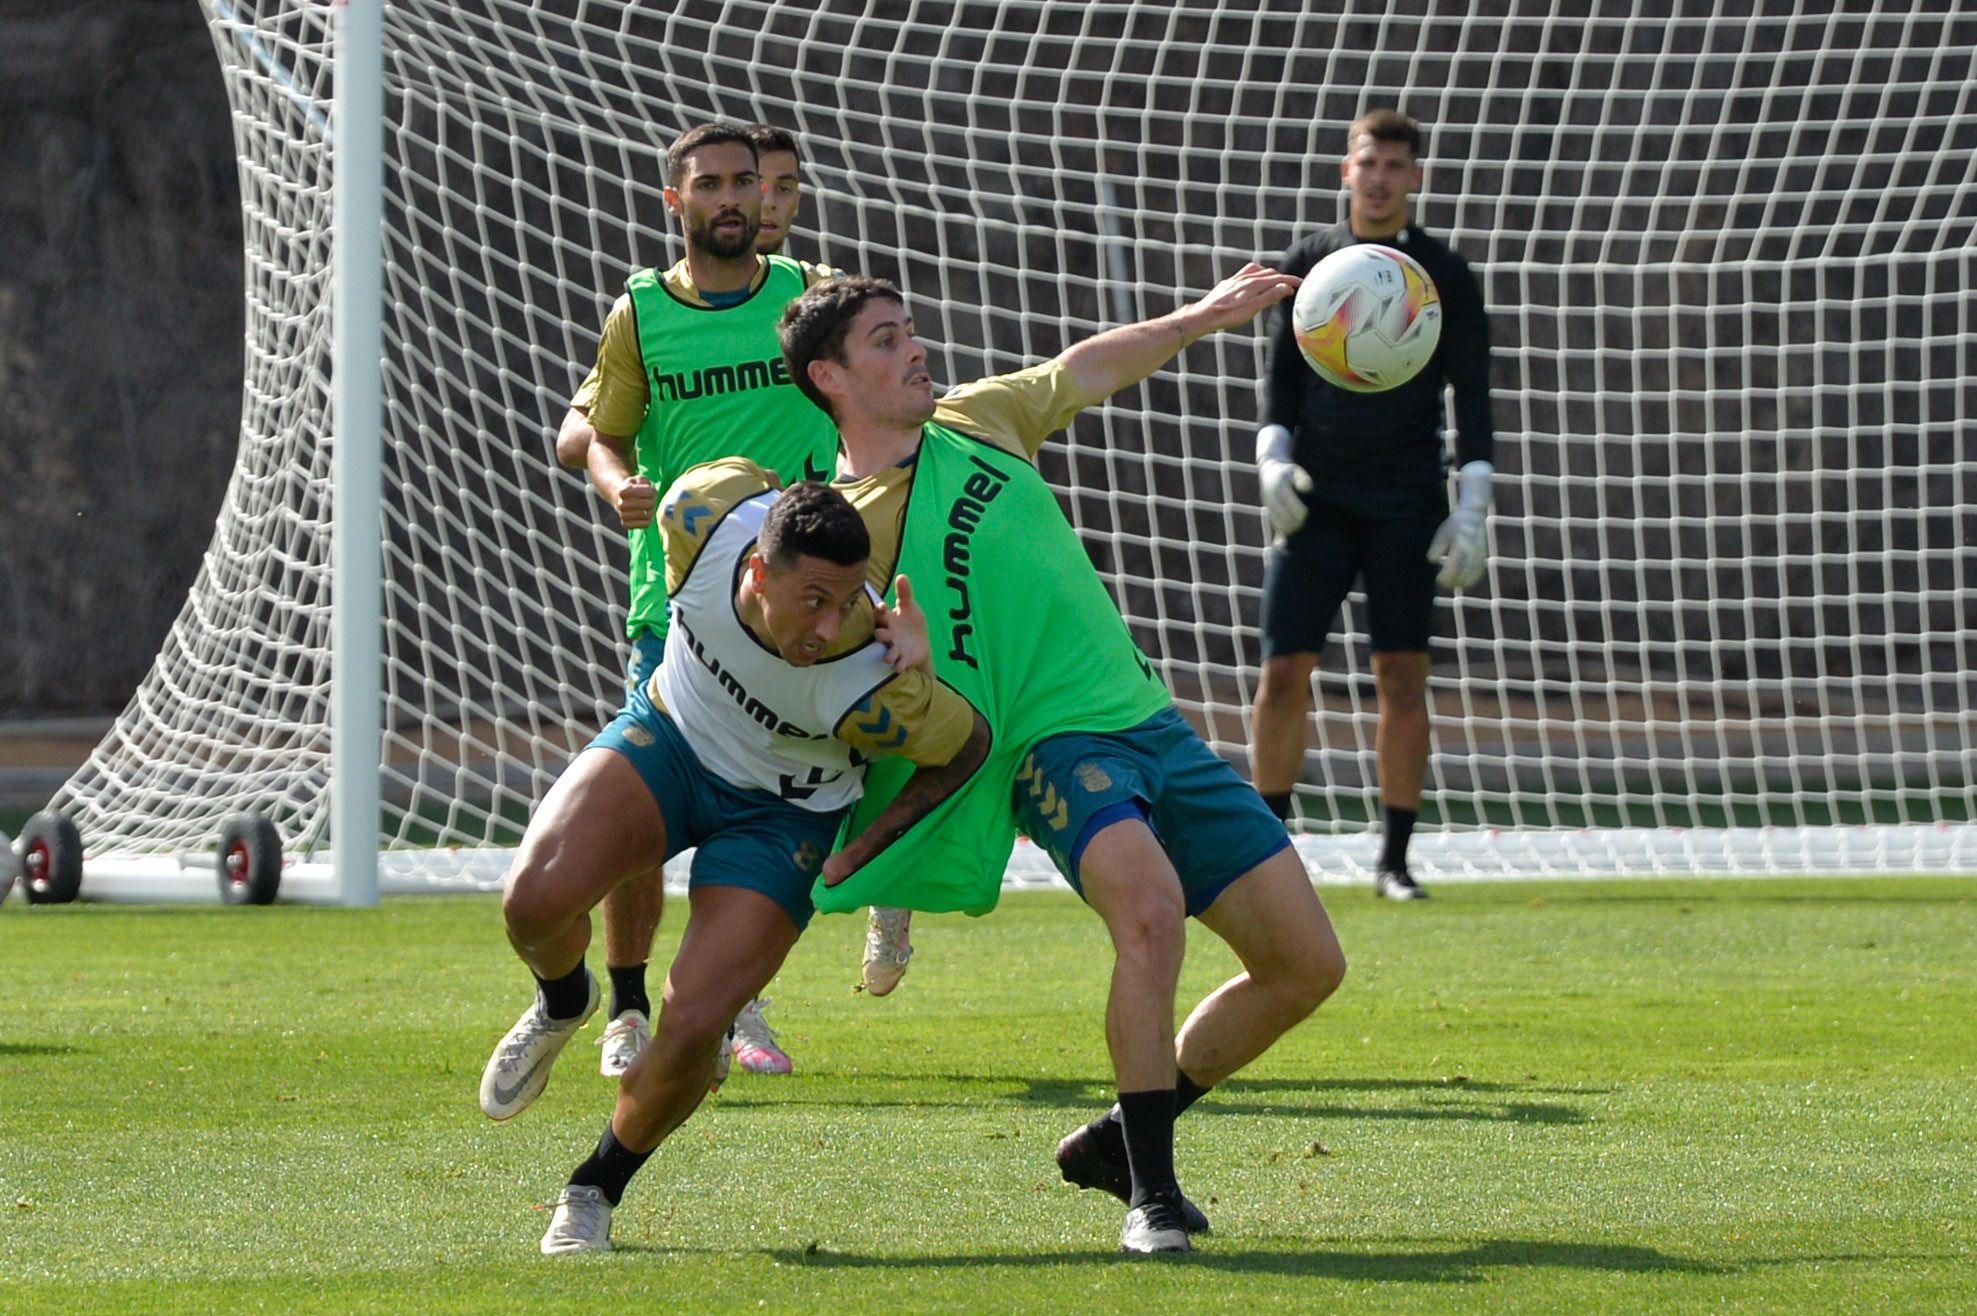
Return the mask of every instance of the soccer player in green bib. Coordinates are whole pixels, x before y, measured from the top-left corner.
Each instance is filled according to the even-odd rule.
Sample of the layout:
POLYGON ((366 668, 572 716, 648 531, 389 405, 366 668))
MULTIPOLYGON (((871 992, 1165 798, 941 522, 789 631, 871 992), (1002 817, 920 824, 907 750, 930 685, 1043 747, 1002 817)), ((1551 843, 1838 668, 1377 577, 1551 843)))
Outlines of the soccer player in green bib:
MULTIPOLYGON (((617 511, 631 546, 627 691, 642 689, 661 659, 667 627, 666 563, 653 519, 658 495, 692 465, 729 456, 746 456, 790 482, 827 475, 835 458, 835 431, 786 379, 774 325, 788 301, 835 271, 780 255, 802 205, 800 162, 793 136, 769 125, 708 124, 687 131, 668 148, 666 204, 682 225, 686 255, 668 270, 637 270, 607 317, 595 366, 575 395, 557 438, 557 458, 564 467, 587 469, 599 494, 617 511)), ((602 904, 603 939, 611 991, 599 1069, 606 1077, 619 1077, 650 1039, 652 1010, 644 974, 663 906, 663 869, 615 888, 602 904)), ((787 1074, 792 1066, 764 1020, 757 1000, 738 1018, 732 1047, 744 1069, 787 1074)))
MULTIPOLYGON (((792 379, 835 420, 841 444, 838 487, 887 538, 872 543, 873 572, 909 571, 925 610, 940 677, 976 705, 994 737, 989 757, 967 784, 847 881, 815 888, 819 910, 872 904, 980 912, 993 906, 1018 823, 1108 926, 1116 956, 1104 1023, 1120 1098, 1112 1110, 1063 1139, 1056 1160, 1067 1181, 1118 1195, 1128 1206, 1120 1247, 1131 1253, 1187 1251, 1208 1220, 1179 1189, 1173 1155, 1174 1118, 1312 1012, 1342 981, 1345 961, 1327 915, 1281 823, 1230 766, 1214 755, 1177 713, 1032 460, 1045 439, 1085 408, 1150 375, 1201 335, 1247 322, 1296 290, 1298 278, 1251 263, 1198 301, 1158 318, 1098 334, 1040 366, 959 386, 938 399, 902 296, 887 282, 855 277, 813 287, 787 309, 780 332, 792 379), (1176 1035, 1175 997, 1190 915, 1225 939, 1245 969, 1197 1005, 1176 1035)), ((887 801, 876 764, 852 829, 887 801)))

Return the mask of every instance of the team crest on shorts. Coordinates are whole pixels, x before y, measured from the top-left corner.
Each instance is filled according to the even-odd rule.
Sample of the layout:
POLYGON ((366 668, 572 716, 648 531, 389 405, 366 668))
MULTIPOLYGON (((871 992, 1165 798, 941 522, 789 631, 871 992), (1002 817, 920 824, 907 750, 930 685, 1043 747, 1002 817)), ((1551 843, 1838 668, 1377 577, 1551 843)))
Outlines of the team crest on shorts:
POLYGON ((652 746, 655 742, 655 738, 652 733, 645 728, 636 724, 628 725, 623 733, 625 739, 633 745, 643 748, 652 746))
POLYGON ((1087 762, 1077 765, 1074 772, 1082 788, 1087 792, 1098 793, 1110 789, 1114 783, 1107 773, 1096 763, 1087 762))
POLYGON ((803 842, 791 857, 799 871, 807 875, 815 874, 821 866, 822 856, 820 848, 812 842, 803 842))

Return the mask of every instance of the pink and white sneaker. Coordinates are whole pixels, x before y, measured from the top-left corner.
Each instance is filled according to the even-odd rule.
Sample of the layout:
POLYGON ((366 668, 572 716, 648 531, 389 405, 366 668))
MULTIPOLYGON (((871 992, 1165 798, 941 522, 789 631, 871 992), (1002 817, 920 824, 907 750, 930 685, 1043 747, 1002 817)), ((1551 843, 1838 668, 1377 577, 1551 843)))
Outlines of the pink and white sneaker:
POLYGON ((778 1046, 775 1032, 765 1021, 761 1012, 770 1002, 770 998, 759 998, 750 1002, 737 1017, 732 1034, 733 1058, 747 1072, 763 1074, 789 1074, 793 1068, 791 1058, 778 1046))

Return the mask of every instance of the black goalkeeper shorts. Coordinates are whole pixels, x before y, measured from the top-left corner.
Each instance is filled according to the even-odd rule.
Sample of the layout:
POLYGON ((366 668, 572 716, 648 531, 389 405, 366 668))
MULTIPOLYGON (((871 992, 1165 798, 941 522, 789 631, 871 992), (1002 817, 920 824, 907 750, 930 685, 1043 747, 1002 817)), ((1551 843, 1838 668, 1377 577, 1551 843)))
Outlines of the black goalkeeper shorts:
POLYGON ((1354 584, 1363 584, 1373 652, 1426 652, 1430 645, 1439 564, 1427 560, 1428 545, 1449 511, 1446 490, 1439 485, 1377 490, 1319 489, 1304 497, 1310 514, 1300 530, 1267 551, 1261 628, 1264 658, 1321 651, 1354 584))

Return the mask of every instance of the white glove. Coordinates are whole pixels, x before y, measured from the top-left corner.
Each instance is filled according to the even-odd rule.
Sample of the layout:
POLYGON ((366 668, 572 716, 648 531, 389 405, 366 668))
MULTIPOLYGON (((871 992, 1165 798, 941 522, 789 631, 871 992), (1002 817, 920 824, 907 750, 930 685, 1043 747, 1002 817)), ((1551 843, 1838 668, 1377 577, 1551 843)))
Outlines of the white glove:
POLYGON ((1313 485, 1310 475, 1292 460, 1292 440, 1290 432, 1283 425, 1265 425, 1257 434, 1256 459, 1266 519, 1278 538, 1286 537, 1300 529, 1307 519, 1307 508, 1299 495, 1311 492, 1313 485))
POLYGON ((1486 461, 1471 461, 1458 470, 1458 497, 1456 506, 1434 535, 1426 555, 1429 561, 1442 563, 1436 582, 1442 587, 1466 589, 1477 583, 1483 575, 1487 556, 1486 520, 1491 497, 1490 488, 1493 466, 1486 461))

